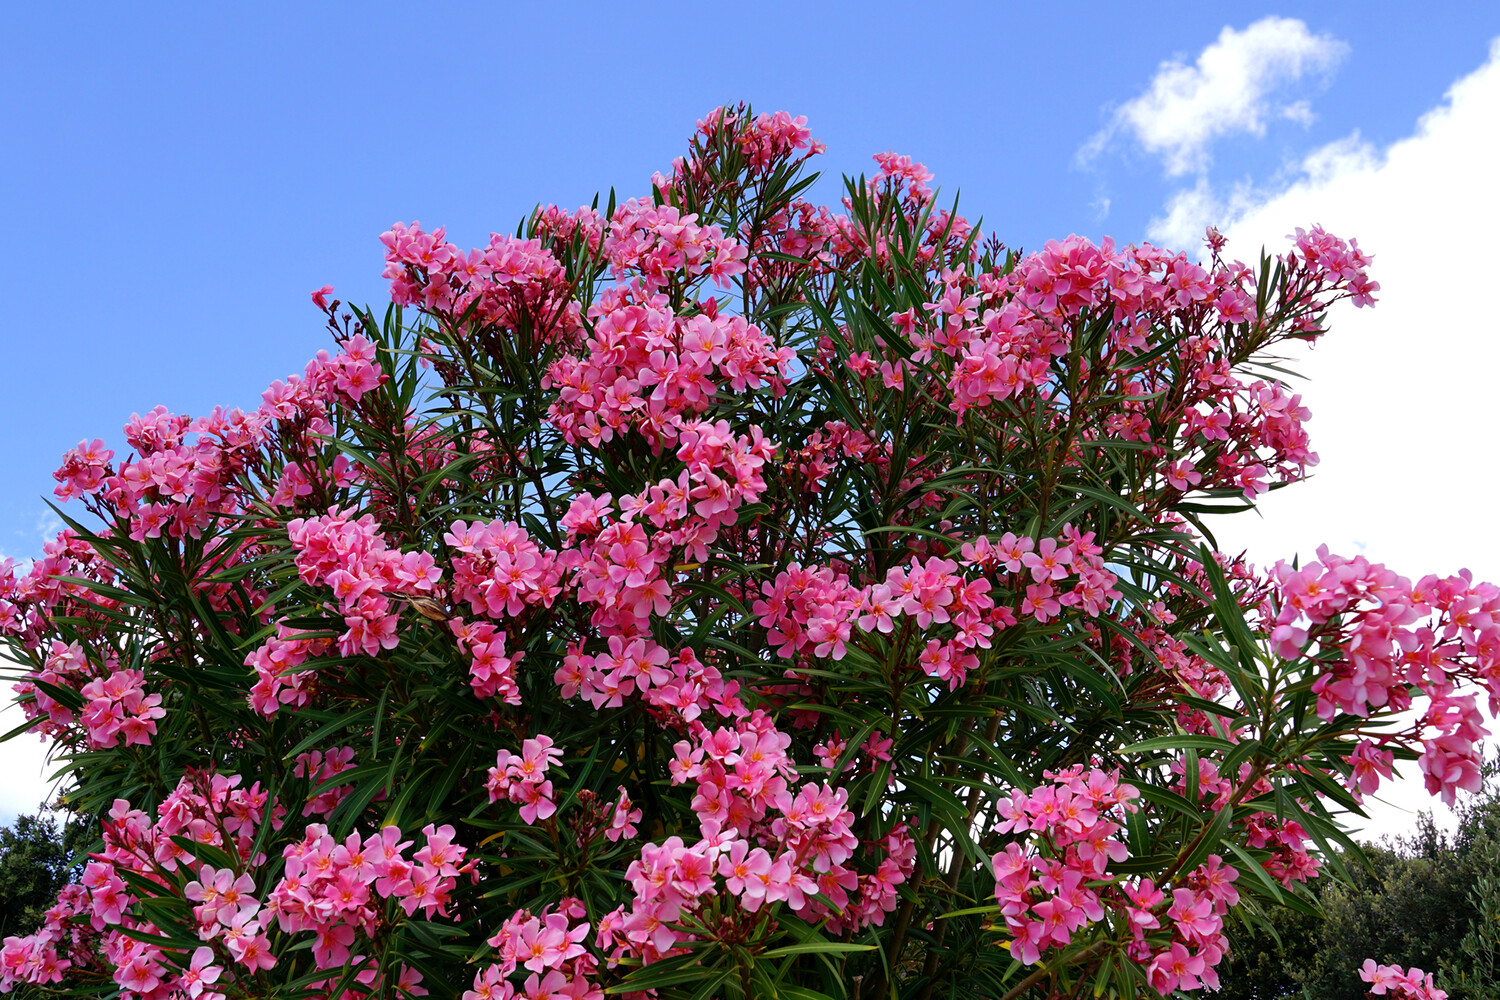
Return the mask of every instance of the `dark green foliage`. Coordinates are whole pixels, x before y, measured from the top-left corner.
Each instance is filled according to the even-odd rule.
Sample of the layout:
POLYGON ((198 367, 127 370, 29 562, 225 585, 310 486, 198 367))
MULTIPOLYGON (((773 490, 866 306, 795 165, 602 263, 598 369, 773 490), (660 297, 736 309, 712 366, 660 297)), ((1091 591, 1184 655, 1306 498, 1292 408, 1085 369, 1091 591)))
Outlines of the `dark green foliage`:
POLYGON ((1500 996, 1500 869, 1500 764, 1491 764, 1484 793, 1460 806, 1460 823, 1452 835, 1438 829, 1431 814, 1420 815, 1416 831, 1364 849, 1371 866, 1348 865, 1353 879, 1347 885, 1328 880, 1313 889, 1321 913, 1314 916, 1288 909, 1271 912, 1269 924, 1230 926, 1232 953, 1221 968, 1224 1000, 1275 1000, 1308 996, 1322 1000, 1362 1000, 1368 988, 1356 972, 1366 958, 1437 973, 1451 1000, 1492 1000, 1500 996))
POLYGON ((0 937, 30 933, 42 922, 44 911, 55 903, 58 890, 79 876, 78 852, 85 827, 74 819, 60 822, 52 815, 40 809, 36 815, 20 815, 13 824, 0 828, 0 937))
POLYGON ((1490 836, 1482 852, 1476 852, 1478 875, 1468 897, 1475 909, 1468 932, 1458 946, 1456 955, 1450 955, 1445 962, 1441 979, 1452 1000, 1495 1000, 1500 997, 1500 840, 1490 836))
POLYGON ((1229 1000, 1277 1000, 1302 996, 1303 973, 1315 965, 1324 920, 1320 914, 1309 914, 1289 909, 1271 911, 1270 927, 1261 924, 1231 923, 1226 930, 1233 946, 1231 954, 1220 966, 1221 996, 1229 1000))

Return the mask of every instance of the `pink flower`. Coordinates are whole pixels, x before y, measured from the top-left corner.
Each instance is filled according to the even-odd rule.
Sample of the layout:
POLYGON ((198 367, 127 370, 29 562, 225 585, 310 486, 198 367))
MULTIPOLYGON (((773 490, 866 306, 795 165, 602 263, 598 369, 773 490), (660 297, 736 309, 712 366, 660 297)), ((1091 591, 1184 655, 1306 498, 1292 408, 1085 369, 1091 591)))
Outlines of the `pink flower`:
POLYGON ((1031 570, 1033 579, 1038 583, 1062 579, 1067 576, 1072 563, 1072 552, 1067 546, 1059 547, 1056 540, 1051 538, 1043 538, 1035 553, 1026 553, 1021 558, 1022 564, 1031 570))
POLYGON ((179 981, 186 990, 190 998, 197 998, 206 988, 215 984, 223 973, 223 968, 213 963, 213 952, 208 946, 200 946, 193 953, 188 969, 184 970, 179 981))
POLYGON ((1180 942, 1174 942, 1168 950, 1158 952, 1148 969, 1148 980, 1157 991, 1166 994, 1178 989, 1190 990, 1199 988, 1201 983, 1199 978, 1205 970, 1204 958, 1193 954, 1180 942))
POLYGON ((736 840, 730 847, 729 851, 720 857, 718 873, 726 879, 726 889, 737 895, 745 895, 752 880, 761 885, 760 893, 764 895, 764 888, 757 876, 769 875, 772 867, 772 861, 768 853, 760 848, 751 849, 744 841, 736 840))

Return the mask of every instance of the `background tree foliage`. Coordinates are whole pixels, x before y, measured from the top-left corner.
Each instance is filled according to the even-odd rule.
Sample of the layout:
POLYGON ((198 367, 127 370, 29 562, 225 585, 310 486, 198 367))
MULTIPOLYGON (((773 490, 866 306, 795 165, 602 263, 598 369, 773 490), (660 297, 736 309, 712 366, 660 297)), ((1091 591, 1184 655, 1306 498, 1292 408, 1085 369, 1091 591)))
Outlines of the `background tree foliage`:
POLYGON ((1452 1000, 1491 1000, 1500 995, 1500 952, 1496 939, 1500 909, 1500 757, 1488 766, 1484 793, 1460 802, 1458 827, 1450 834, 1436 827, 1431 813, 1420 814, 1415 831, 1363 848, 1370 865, 1350 863, 1348 882, 1315 882, 1311 889, 1318 913, 1289 909, 1270 911, 1267 923, 1236 922, 1229 930, 1232 951, 1221 972, 1225 1000, 1274 1000, 1306 996, 1327 1000, 1361 1000, 1369 988, 1355 973, 1366 956, 1381 955, 1387 961, 1436 973, 1452 1000))
POLYGON ((12 824, 0 828, 0 937, 29 933, 41 924, 43 912, 55 904, 58 891, 81 874, 80 852, 88 826, 79 818, 39 808, 36 814, 19 816, 12 824))

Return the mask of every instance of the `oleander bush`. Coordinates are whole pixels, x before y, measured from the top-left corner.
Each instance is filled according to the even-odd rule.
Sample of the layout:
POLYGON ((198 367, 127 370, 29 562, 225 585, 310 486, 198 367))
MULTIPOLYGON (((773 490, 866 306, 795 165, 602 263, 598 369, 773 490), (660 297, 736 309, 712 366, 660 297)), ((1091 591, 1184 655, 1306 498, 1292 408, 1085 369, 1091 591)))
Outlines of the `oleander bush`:
MULTIPOLYGON (((1321 333, 1329 304, 1374 302, 1365 253, 1323 230, 1298 231, 1286 252, 1239 263, 1210 231, 1207 258, 1071 237, 1025 255, 989 237, 938 198, 921 163, 887 153, 830 208, 806 201, 817 144, 800 117, 718 108, 644 196, 567 211, 549 205, 473 251, 413 222, 382 236, 392 303, 379 314, 314 293, 333 342, 250 410, 132 415, 119 453, 100 440, 70 450, 56 476, 68 526, 27 571, 0 574, 0 624, 20 664, 18 699, 69 778, 69 804, 98 827, 90 859, 35 932, 0 949, 0 988, 136 998, 791 998, 1144 997, 1215 986, 1226 921, 1256 921, 1280 907, 1308 908, 1307 879, 1338 876, 1357 851, 1337 824, 1404 759, 1419 758, 1429 790, 1448 798, 1479 785, 1480 690, 1499 695, 1500 590, 1464 575, 1411 579, 1359 556, 1258 568, 1215 548, 1212 519, 1243 511, 1317 462, 1282 364, 1321 333)), ((1365 979, 1390 996, 1440 997, 1423 972, 1367 962, 1365 979)))

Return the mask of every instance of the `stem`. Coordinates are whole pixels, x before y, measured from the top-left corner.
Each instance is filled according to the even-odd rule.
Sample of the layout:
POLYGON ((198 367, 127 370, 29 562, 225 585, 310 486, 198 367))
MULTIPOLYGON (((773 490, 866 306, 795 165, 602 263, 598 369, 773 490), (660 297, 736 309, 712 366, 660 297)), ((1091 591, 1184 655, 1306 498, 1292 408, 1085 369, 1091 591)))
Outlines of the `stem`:
MULTIPOLYGON (((930 1000, 937 983, 936 974, 939 960, 939 950, 944 940, 948 928, 952 920, 940 922, 936 930, 934 942, 929 948, 922 975, 927 979, 918 1000, 930 1000)), ((950 866, 945 881, 950 895, 955 891, 964 858, 955 839, 950 866)), ((966 810, 965 826, 973 824, 981 793, 980 787, 971 788, 966 810)), ((1000 724, 1001 714, 995 711, 986 729, 986 743, 993 743, 1000 724)), ((964 733, 956 756, 961 757, 967 750, 969 735, 964 733)), ((958 766, 956 762, 952 766, 955 772, 958 766)))
MULTIPOLYGON (((1204 823, 1195 837, 1181 848, 1177 856, 1164 872, 1160 875, 1159 884, 1164 885, 1176 875, 1185 861, 1202 841, 1214 823, 1214 819, 1210 818, 1204 823)), ((1232 810, 1238 806, 1255 784, 1266 773, 1266 764, 1256 763, 1244 781, 1243 780, 1223 808, 1232 810)))
MULTIPOLYGON (((1038 969, 1023 979, 1014 987, 1000 998, 1000 1000, 1013 1000, 1048 976, 1053 974, 1056 970, 1043 967, 1038 969)), ((1095 942, 1076 956, 1072 964, 1080 964, 1107 949, 1112 942, 1105 940, 1095 942)))

